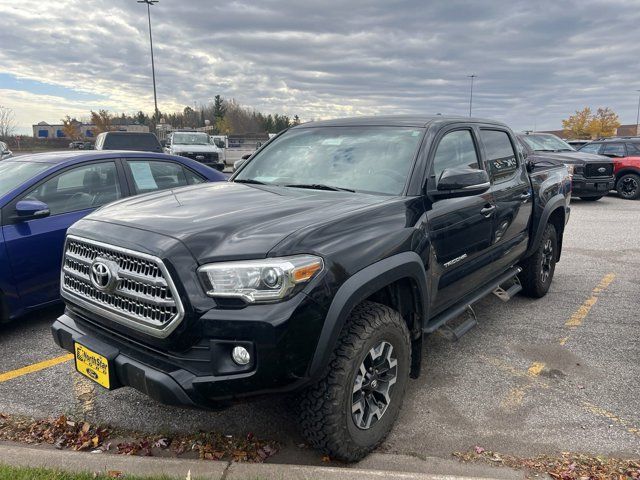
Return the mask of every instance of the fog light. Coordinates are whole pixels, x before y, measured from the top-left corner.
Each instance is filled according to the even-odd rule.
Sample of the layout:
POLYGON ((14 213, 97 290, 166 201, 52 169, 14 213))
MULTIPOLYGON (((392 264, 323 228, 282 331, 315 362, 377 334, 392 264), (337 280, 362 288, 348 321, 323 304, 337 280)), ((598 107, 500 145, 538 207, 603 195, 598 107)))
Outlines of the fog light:
POLYGON ((235 346, 232 351, 232 358, 235 363, 242 366, 249 364, 251 359, 249 351, 245 348, 241 346, 235 346))

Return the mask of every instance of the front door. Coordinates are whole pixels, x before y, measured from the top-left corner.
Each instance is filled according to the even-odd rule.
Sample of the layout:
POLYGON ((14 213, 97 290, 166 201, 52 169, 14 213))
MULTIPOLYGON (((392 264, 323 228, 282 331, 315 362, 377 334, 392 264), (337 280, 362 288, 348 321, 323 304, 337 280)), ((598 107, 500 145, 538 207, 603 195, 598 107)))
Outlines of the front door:
MULTIPOLYGON (((433 315, 440 312, 484 282, 487 269, 485 268, 490 262, 490 250, 494 227, 493 216, 495 208, 492 194, 488 192, 483 194, 456 198, 441 199, 431 202, 427 212, 432 248, 434 256, 432 265, 433 279, 432 301, 433 315)), ((428 191, 437 188, 438 178, 444 169, 464 166, 479 169, 483 168, 481 163, 477 139, 472 128, 460 128, 445 133, 438 142, 430 168, 428 191)))
POLYGON ((63 245, 67 228, 96 208, 121 197, 121 187, 115 161, 111 161, 75 167, 54 175, 23 195, 8 209, 9 214, 17 201, 27 199, 39 200, 47 204, 51 213, 48 217, 21 221, 12 214, 2 227, 8 255, 17 291, 24 305, 31 307, 55 300, 59 297, 59 284, 63 245))

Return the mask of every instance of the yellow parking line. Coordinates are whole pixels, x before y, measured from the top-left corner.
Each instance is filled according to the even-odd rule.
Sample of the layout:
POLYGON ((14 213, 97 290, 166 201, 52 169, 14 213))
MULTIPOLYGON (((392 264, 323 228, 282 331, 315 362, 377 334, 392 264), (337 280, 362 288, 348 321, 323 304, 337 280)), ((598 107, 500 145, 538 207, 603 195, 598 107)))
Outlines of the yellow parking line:
POLYGON ((534 362, 528 369, 528 374, 533 377, 537 377, 541 373, 545 366, 545 364, 540 362, 534 362))
POLYGON ((24 375, 40 371, 71 360, 75 357, 71 353, 53 358, 26 366, 21 368, 3 373, 0 374, 0 383, 8 381, 24 375))
MULTIPOLYGON (((533 383, 528 383, 522 386, 515 387, 511 389, 502 403, 503 408, 510 410, 515 408, 521 405, 524 399, 526 392, 535 386, 533 383)), ((545 367, 545 364, 541 362, 533 362, 527 370, 526 376, 532 378, 538 377, 545 367)))
POLYGON ((616 277, 615 273, 609 273, 603 277, 596 287, 592 290, 591 295, 572 315, 565 324, 566 327, 575 328, 580 326, 598 300, 598 295, 602 292, 606 290, 616 277))

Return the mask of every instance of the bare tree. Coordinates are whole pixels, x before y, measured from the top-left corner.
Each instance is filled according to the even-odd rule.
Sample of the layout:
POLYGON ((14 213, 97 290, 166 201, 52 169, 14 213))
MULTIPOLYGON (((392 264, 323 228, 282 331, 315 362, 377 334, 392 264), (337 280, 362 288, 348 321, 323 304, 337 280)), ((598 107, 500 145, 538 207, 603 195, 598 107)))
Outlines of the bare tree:
POLYGON ((15 131, 16 127, 16 122, 14 113, 12 108, 5 107, 0 105, 0 138, 7 138, 13 135, 15 131))

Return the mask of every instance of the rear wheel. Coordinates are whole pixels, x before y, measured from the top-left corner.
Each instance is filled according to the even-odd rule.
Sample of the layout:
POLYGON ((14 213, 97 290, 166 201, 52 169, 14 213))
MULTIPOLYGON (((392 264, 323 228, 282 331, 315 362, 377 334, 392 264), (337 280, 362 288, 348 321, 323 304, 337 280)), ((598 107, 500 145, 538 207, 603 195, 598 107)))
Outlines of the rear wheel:
POLYGON ((299 403, 301 431, 311 445, 336 459, 347 461, 358 461, 379 445, 387 435, 395 421, 400 409, 408 380, 411 361, 411 351, 408 328, 399 313, 383 305, 372 302, 364 302, 354 309, 341 334, 330 362, 321 380, 303 392, 299 403))
POLYGON ((597 201, 603 198, 603 196, 597 196, 595 197, 580 197, 581 200, 586 201, 597 201))
POLYGON ((523 270, 519 276, 522 284, 524 294, 531 297, 540 298, 544 296, 548 291, 552 281, 555 270, 557 255, 558 242, 556 228, 551 224, 547 224, 544 231, 541 241, 535 253, 526 259, 521 265, 523 270))
POLYGON ((634 200, 640 198, 640 175, 630 173, 622 176, 617 180, 616 185, 616 189, 620 196, 625 199, 634 200))

